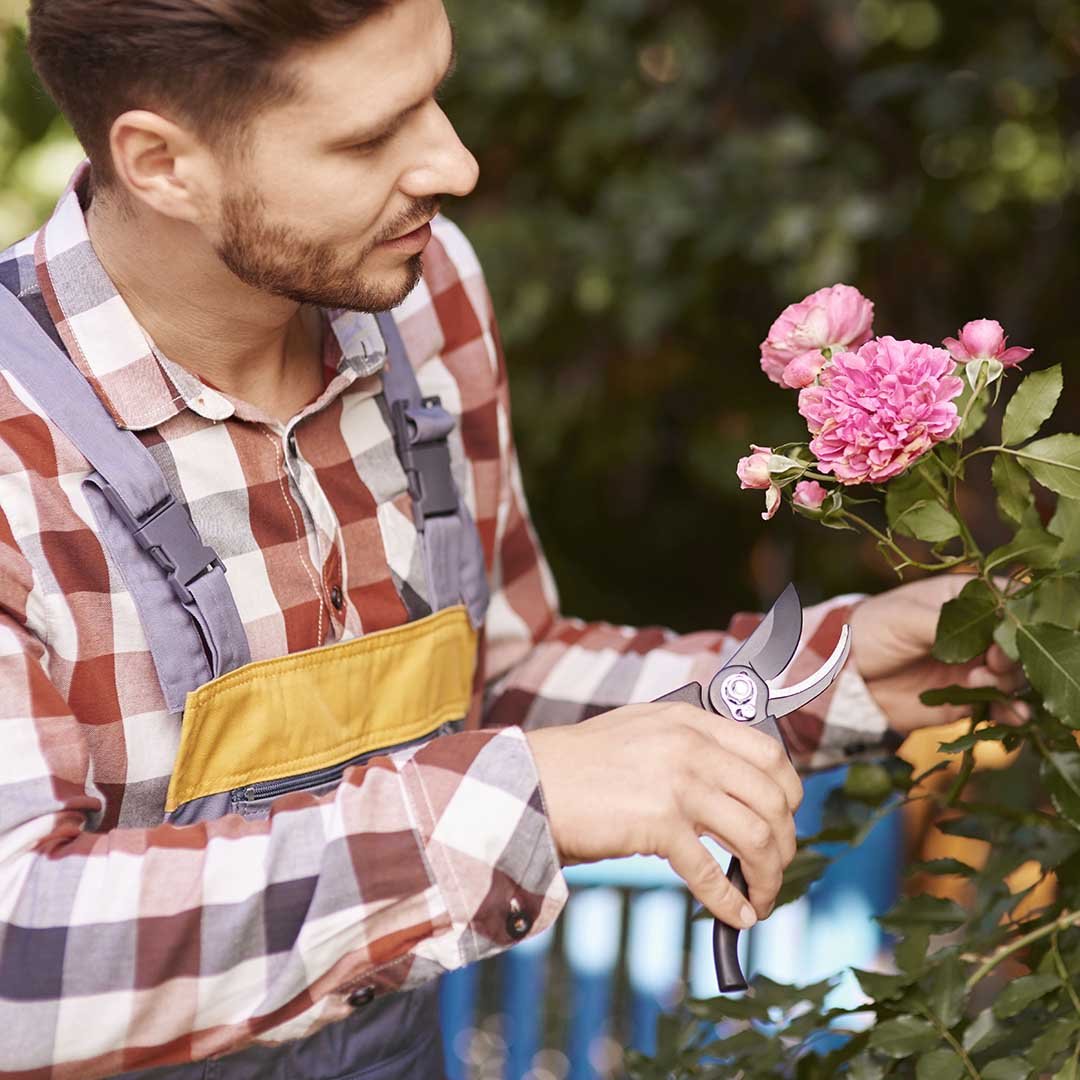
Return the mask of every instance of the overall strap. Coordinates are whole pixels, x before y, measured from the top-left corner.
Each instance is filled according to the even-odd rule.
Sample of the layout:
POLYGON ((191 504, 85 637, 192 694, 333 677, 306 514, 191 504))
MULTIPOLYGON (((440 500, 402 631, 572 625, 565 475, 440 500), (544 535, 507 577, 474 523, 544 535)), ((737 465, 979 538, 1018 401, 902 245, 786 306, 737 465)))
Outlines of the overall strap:
POLYGON ((407 475, 417 531, 422 549, 432 608, 436 611, 464 602, 474 627, 478 629, 485 619, 489 598, 483 549, 477 528, 454 482, 447 438, 456 423, 437 397, 423 398, 399 330, 390 312, 376 316, 387 347, 388 362, 383 372, 383 389, 391 415, 397 455, 407 475))
POLYGON ((0 286, 0 369, 7 369, 34 398, 52 423, 59 427, 94 469, 83 485, 86 498, 97 521, 100 539, 120 569, 144 628, 169 710, 181 712, 188 692, 251 660, 246 635, 221 562, 214 551, 203 544, 185 507, 176 500, 154 458, 133 433, 118 427, 84 376, 50 338, 15 296, 0 286))

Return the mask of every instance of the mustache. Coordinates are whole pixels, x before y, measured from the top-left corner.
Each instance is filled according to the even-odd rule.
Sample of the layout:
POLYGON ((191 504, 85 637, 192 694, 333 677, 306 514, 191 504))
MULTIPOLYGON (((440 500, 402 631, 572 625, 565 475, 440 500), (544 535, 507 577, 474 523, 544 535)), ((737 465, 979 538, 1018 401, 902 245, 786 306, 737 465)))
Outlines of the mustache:
POLYGON ((395 239, 415 230, 425 224, 439 212, 441 205, 441 200, 437 197, 427 197, 415 201, 412 206, 397 217, 379 234, 376 243, 381 243, 395 239))

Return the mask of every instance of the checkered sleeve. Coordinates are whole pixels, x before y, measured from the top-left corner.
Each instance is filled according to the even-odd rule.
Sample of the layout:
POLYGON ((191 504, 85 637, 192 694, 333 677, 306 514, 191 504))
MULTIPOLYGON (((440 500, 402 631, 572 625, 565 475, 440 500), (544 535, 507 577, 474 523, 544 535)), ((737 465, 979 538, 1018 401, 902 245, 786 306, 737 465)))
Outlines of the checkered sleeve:
POLYGON ((229 1053, 251 1043, 300 1037, 348 1014, 353 991, 385 993, 407 988, 509 946, 528 929, 545 929, 561 908, 565 890, 543 814, 535 767, 521 730, 462 733, 349 770, 337 790, 327 796, 295 795, 279 800, 266 822, 233 815, 199 825, 99 830, 104 801, 92 775, 92 726, 78 723, 48 673, 49 653, 25 623, 26 609, 34 603, 29 567, 0 541, 0 954, 0 1076, 34 1080, 87 1079, 229 1053))
MULTIPOLYGON (((725 630, 679 635, 661 628, 636 628, 584 622, 560 616, 557 590, 530 519, 511 431, 509 394, 502 352, 493 317, 489 336, 497 352, 502 461, 493 571, 493 597, 487 625, 485 725, 519 725, 527 729, 575 722, 626 704, 651 701, 691 681, 707 682, 762 619, 760 615, 737 614, 725 630)), ((825 768, 862 755, 879 753, 888 741, 888 723, 850 662, 834 686, 810 705, 780 721, 789 749, 798 765, 805 770, 825 768)), ((858 597, 849 595, 806 609, 802 642, 785 678, 795 682, 813 672, 830 656, 858 597)))

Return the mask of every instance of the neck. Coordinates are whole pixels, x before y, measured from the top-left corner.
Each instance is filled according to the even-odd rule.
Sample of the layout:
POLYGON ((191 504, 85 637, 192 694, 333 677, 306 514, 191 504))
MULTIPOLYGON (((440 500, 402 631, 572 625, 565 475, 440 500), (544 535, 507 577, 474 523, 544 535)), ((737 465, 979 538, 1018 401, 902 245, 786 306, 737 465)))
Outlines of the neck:
POLYGON ((230 272, 195 226, 138 210, 128 212, 108 201, 94 200, 87 212, 88 231, 97 257, 141 327, 165 356, 230 396, 243 400, 280 420, 286 420, 316 396, 321 386, 318 315, 291 301, 253 289, 230 272))

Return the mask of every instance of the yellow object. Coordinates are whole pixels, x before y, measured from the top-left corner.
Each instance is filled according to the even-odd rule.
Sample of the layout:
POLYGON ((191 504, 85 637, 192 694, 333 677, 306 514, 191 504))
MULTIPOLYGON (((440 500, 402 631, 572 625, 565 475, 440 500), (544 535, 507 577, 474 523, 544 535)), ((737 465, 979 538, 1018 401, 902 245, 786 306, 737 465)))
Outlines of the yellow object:
POLYGON ((293 776, 346 762, 365 753, 423 738, 447 722, 462 719, 468 711, 477 656, 477 638, 464 607, 452 607, 422 620, 340 644, 251 664, 213 681, 188 696, 179 748, 166 803, 167 813, 193 800, 263 781, 293 776))

